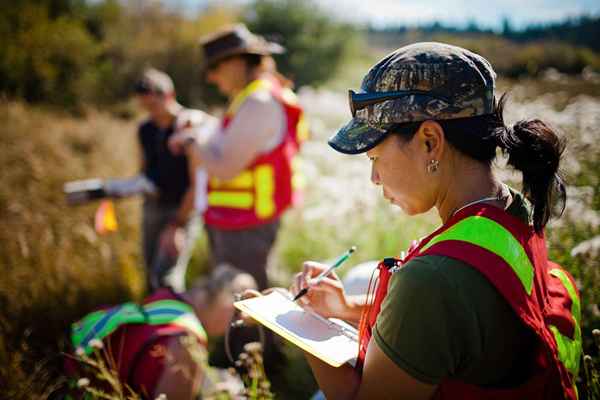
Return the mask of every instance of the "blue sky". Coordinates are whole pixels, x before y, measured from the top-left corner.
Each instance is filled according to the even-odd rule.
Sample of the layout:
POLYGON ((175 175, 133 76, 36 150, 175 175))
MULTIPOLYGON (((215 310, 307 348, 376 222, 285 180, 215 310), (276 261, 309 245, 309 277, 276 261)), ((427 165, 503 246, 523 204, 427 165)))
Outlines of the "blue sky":
MULTIPOLYGON (((504 0, 500 1, 480 0, 414 0, 410 1, 396 0, 313 0, 325 10, 342 19, 355 22, 372 23, 376 25, 401 24, 415 25, 437 21, 453 25, 464 26, 472 20, 485 27, 500 28, 503 17, 508 17, 515 27, 521 27, 530 23, 543 23, 561 21, 568 17, 584 14, 600 15, 600 0, 504 0)), ((239 4, 246 4, 249 0, 161 0, 166 4, 194 11, 200 10, 209 3, 218 4, 228 3, 239 4)))
POLYGON ((320 4, 343 18, 358 21, 367 21, 379 25, 405 23, 411 25, 439 21, 455 25, 465 25, 470 21, 475 21, 482 26, 498 28, 503 18, 508 17, 515 26, 519 27, 531 23, 544 23, 563 20, 568 17, 589 13, 596 15, 600 14, 600 0, 505 0, 501 1, 479 0, 449 0, 445 1, 427 0, 402 1, 396 0, 347 0, 343 1, 329 0, 317 0, 320 4))

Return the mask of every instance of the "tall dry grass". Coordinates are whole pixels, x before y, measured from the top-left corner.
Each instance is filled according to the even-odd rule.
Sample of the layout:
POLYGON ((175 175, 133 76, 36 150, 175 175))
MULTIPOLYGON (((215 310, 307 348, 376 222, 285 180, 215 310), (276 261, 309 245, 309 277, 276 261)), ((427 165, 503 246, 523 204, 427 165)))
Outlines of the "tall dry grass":
POLYGON ((101 304, 110 304, 140 295, 139 253, 136 238, 139 213, 136 201, 124 201, 118 206, 119 232, 111 238, 99 237, 92 228, 94 205, 77 208, 67 208, 63 200, 62 187, 65 181, 93 176, 106 177, 136 172, 135 123, 113 119, 108 115, 90 111, 84 119, 28 107, 18 103, 0 103, 0 214, 0 244, 0 377, 1 397, 20 399, 45 398, 59 377, 55 373, 60 365, 60 352, 64 349, 67 330, 71 322, 101 304))

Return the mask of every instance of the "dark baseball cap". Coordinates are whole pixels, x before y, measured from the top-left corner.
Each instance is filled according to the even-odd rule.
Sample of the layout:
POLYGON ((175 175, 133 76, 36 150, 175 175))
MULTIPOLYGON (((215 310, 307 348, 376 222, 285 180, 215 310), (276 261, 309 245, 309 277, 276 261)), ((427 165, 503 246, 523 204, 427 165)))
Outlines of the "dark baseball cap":
POLYGON ((359 92, 349 91, 349 101, 353 119, 330 138, 329 143, 335 150, 348 154, 356 154, 368 151, 382 141, 390 130, 400 127, 404 124, 430 120, 442 120, 473 117, 492 113, 494 105, 495 79, 496 75, 490 63, 483 57, 463 48, 433 41, 413 44, 400 48, 388 55, 372 67, 364 78, 359 92))
POLYGON ((140 78, 134 85, 134 92, 137 94, 145 94, 149 93, 162 94, 168 94, 174 92, 174 85, 172 79, 165 72, 152 68, 146 68, 143 72, 140 78))

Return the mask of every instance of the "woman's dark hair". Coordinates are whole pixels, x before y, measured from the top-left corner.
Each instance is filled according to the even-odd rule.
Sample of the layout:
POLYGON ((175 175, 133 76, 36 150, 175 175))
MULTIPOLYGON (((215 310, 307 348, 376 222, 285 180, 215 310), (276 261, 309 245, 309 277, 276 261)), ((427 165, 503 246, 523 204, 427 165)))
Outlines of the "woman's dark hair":
POLYGON ((273 75, 279 82, 283 87, 293 88, 293 82, 278 71, 274 59, 270 56, 261 55, 255 54, 243 54, 241 57, 243 58, 248 68, 248 71, 252 71, 258 68, 273 75))
MULTIPOLYGON (((523 173, 522 192, 533 203, 533 224, 536 232, 541 233, 555 209, 559 217, 564 210, 566 199, 565 186, 559 174, 559 164, 566 144, 549 126, 539 119, 518 121, 512 128, 505 125, 503 114, 507 97, 505 93, 495 104, 493 113, 481 116, 437 121, 443 129, 446 140, 459 151, 472 158, 490 165, 496 156, 496 148, 500 147, 504 154, 508 155, 508 164, 523 173)), ((404 140, 411 139, 417 131, 421 122, 402 124, 392 131, 399 134, 404 140)))

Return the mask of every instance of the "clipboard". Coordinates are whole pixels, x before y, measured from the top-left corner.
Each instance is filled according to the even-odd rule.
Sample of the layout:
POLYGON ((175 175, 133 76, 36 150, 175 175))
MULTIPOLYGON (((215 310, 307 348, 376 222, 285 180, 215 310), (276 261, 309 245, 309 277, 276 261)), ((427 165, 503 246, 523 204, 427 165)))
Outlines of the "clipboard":
POLYGON ((235 302, 234 306, 251 317, 258 322, 302 349, 334 367, 338 367, 346 363, 355 364, 359 349, 357 329, 341 320, 330 318, 325 318, 309 310, 304 309, 292 301, 292 295, 285 291, 276 290, 267 295, 235 302))

